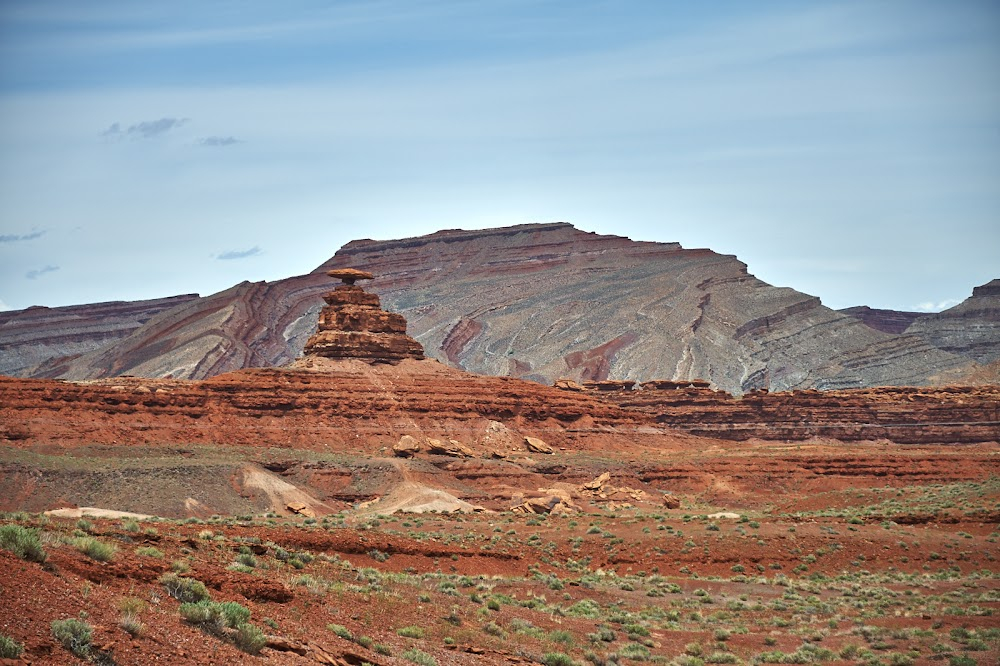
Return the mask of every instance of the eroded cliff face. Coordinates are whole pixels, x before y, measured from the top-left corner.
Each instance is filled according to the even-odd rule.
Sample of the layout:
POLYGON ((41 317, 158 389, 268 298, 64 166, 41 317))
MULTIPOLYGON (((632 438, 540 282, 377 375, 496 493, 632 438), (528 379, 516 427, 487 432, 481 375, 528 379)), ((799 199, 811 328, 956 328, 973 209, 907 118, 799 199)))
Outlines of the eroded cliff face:
POLYGON ((705 379, 734 394, 760 387, 833 389, 877 385, 949 383, 979 367, 963 356, 936 348, 921 336, 885 333, 823 306, 817 298, 759 281, 736 258, 704 250, 582 232, 562 222, 477 231, 444 231, 416 239, 351 242, 312 274, 271 283, 247 284, 167 310, 112 346, 76 357, 51 361, 28 375, 84 379, 125 374, 201 378, 241 368, 285 365, 298 357, 314 329, 328 270, 355 267, 378 275, 370 290, 379 294, 383 308, 406 316, 410 332, 429 356, 473 372, 519 377, 549 383, 562 376, 580 380, 623 379, 705 379))
MULTIPOLYGON (((73 358, 82 354, 106 347, 128 336, 158 314, 181 306, 198 298, 197 293, 174 297, 134 302, 111 302, 55 308, 34 307, 23 310, 0 313, 0 374, 16 376, 30 374, 41 376, 47 372, 37 366, 47 366, 56 359, 73 358)), ((57 361, 48 371, 59 375, 57 361)))
POLYGON ((947 310, 922 317, 916 321, 907 329, 907 333, 920 337, 937 348, 972 359, 984 365, 1000 360, 1000 278, 974 288, 972 297, 947 310))

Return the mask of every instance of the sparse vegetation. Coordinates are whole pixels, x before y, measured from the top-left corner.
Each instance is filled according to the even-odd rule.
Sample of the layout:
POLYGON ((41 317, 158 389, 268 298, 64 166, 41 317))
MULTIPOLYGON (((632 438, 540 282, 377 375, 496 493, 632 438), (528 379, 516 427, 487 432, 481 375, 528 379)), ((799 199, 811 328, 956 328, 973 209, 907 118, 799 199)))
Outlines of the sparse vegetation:
POLYGON ((23 645, 6 635, 0 634, 0 658, 9 659, 18 659, 21 655, 23 651, 23 645))
POLYGON ((2 525, 0 529, 0 548, 11 552, 16 556, 25 560, 37 562, 46 562, 47 554, 43 548, 36 530, 16 525, 2 525))
POLYGON ((91 626, 84 621, 72 618, 61 620, 56 620, 51 623, 51 633, 54 638, 75 656, 83 658, 87 657, 91 650, 91 646, 93 630, 91 626))

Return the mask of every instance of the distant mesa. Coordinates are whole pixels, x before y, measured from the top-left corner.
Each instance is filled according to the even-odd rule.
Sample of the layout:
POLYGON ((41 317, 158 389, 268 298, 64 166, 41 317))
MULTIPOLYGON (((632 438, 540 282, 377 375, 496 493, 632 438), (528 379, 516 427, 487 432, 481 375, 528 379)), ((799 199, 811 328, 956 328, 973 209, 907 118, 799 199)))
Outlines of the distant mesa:
POLYGON ((407 322, 402 315, 382 310, 378 295, 364 291, 355 281, 375 279, 373 273, 351 268, 328 271, 329 276, 343 282, 323 297, 327 305, 321 310, 317 332, 306 342, 304 355, 336 359, 358 359, 374 363, 397 363, 404 359, 424 359, 423 347, 406 333, 407 322))

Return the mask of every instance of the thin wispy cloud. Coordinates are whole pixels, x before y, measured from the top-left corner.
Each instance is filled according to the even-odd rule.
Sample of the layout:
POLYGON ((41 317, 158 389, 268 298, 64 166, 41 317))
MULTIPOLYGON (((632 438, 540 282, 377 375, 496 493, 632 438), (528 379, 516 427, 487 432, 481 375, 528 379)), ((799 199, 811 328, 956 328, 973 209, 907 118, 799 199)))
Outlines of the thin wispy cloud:
POLYGON ((47 265, 39 269, 32 269, 25 273, 25 277, 30 280, 34 280, 48 273, 58 271, 61 267, 53 265, 47 265))
POLYGON ((108 138, 135 138, 148 139, 157 137, 182 126, 190 121, 186 118, 164 117, 156 120, 144 121, 133 124, 124 129, 119 122, 112 123, 101 135, 108 138))
POLYGON ((9 243, 27 241, 36 239, 44 235, 47 232, 44 230, 34 230, 27 234, 17 235, 19 234, 8 234, 0 235, 0 243, 9 243))
POLYGON ((232 136, 209 136, 199 140, 200 145, 210 147, 224 147, 229 146, 243 142, 243 141, 232 136))
POLYGON ((13 308, 5 303, 4 301, 0 300, 0 312, 12 310, 13 308))
POLYGON ((952 307, 960 303, 962 299, 952 299, 946 299, 938 302, 926 301, 913 306, 914 311, 919 312, 932 313, 939 312, 952 307))
POLYGON ((255 246, 246 250, 232 250, 221 253, 216 258, 219 260, 234 260, 243 259, 259 255, 263 252, 259 246, 255 246))

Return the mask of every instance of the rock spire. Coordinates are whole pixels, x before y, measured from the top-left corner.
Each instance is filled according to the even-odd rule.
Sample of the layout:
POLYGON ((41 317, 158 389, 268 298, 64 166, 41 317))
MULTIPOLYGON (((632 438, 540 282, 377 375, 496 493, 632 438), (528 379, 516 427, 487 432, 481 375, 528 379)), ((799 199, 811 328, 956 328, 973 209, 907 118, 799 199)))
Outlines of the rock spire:
POLYGON ((340 269, 327 272, 330 277, 339 279, 343 282, 323 297, 327 304, 320 313, 318 330, 308 341, 304 349, 305 355, 332 358, 353 358, 376 363, 396 363, 406 358, 424 359, 423 347, 406 333, 407 322, 402 315, 381 310, 379 296, 365 291, 354 283, 358 280, 370 280, 374 277, 371 273, 355 269, 340 269))

